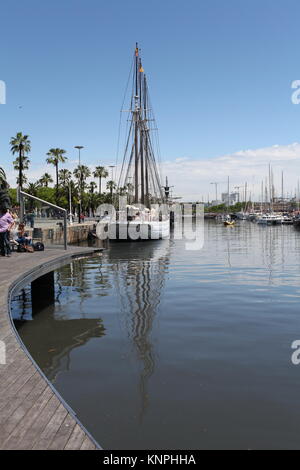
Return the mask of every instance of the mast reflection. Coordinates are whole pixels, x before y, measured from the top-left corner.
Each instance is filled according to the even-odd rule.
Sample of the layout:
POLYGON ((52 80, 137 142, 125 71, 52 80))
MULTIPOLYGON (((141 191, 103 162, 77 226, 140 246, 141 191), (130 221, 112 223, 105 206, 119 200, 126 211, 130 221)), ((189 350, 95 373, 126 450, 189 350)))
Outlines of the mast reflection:
POLYGON ((109 253, 109 259, 114 262, 111 265, 120 299, 121 311, 121 317, 125 323, 128 336, 132 342, 140 363, 139 389, 141 401, 141 407, 138 419, 142 421, 149 402, 149 381, 154 372, 155 366, 155 353, 153 343, 151 339, 155 319, 161 299, 161 295, 165 280, 165 276, 169 264, 170 242, 166 240, 161 242, 133 243, 115 244, 113 248, 109 253))

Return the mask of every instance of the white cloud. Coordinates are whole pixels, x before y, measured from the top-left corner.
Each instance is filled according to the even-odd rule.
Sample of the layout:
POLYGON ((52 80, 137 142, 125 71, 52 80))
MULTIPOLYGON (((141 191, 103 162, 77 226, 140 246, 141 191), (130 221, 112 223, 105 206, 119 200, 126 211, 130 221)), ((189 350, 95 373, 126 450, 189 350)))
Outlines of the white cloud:
MULTIPOLYGON (((162 163, 162 174, 168 177, 170 185, 174 186, 173 191, 173 196, 181 196, 183 200, 193 201, 202 200, 202 195, 206 201, 209 193, 211 199, 215 199, 215 188, 209 183, 214 182, 219 182, 218 193, 227 191, 227 179, 229 175, 231 190, 236 186, 241 186, 247 181, 249 191, 258 199, 260 196, 261 181, 268 176, 268 166, 271 162, 274 175, 274 180, 278 195, 281 194, 281 171, 284 170, 284 181, 285 193, 294 194, 300 174, 300 142, 287 145, 277 145, 256 149, 241 150, 231 154, 208 159, 192 159, 188 157, 182 157, 162 163)), ((39 166, 32 164, 27 174, 29 181, 36 181, 46 170, 54 177, 55 173, 53 167, 44 164, 39 166)), ((9 170, 7 175, 10 185, 15 186, 16 172, 9 170)), ((76 160, 69 162, 68 169, 73 170, 77 164, 76 160)), ((90 169, 94 171, 94 166, 88 165, 90 169)))
POLYGON ((260 198, 261 181, 268 176, 268 166, 270 162, 273 169, 275 187, 276 185, 277 195, 281 195, 281 171, 284 171, 284 189, 285 193, 294 194, 297 186, 297 181, 300 176, 300 143, 294 143, 287 145, 274 145, 270 147, 255 149, 241 150, 232 154, 209 159, 204 159, 198 160, 187 158, 182 158, 165 162, 162 166, 163 174, 168 176, 170 186, 174 184, 173 194, 177 196, 182 196, 184 200, 189 200, 194 201, 202 199, 202 195, 206 201, 209 193, 211 199, 215 199, 215 187, 210 184, 212 182, 218 182, 218 194, 227 191, 227 177, 230 176, 230 186, 232 190, 236 186, 242 186, 246 181, 248 186, 248 196, 250 191, 256 198, 260 198))

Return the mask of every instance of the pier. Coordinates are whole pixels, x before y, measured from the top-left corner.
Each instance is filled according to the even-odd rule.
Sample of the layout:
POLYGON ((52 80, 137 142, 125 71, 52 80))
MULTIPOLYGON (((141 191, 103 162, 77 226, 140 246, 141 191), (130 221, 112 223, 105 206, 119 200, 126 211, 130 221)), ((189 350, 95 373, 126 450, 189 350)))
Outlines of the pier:
POLYGON ((41 450, 47 449, 58 450, 98 450, 100 446, 78 420, 75 413, 58 393, 39 368, 24 346, 15 329, 10 314, 10 301, 15 292, 32 282, 32 295, 38 302, 47 290, 47 295, 51 296, 54 290, 52 271, 75 258, 92 255, 102 249, 75 247, 69 247, 67 251, 58 248, 47 249, 43 252, 27 253, 13 253, 10 258, 1 258, 0 283, 0 339, 5 361, 2 353, 0 364, 0 450, 28 450, 32 449, 41 450))

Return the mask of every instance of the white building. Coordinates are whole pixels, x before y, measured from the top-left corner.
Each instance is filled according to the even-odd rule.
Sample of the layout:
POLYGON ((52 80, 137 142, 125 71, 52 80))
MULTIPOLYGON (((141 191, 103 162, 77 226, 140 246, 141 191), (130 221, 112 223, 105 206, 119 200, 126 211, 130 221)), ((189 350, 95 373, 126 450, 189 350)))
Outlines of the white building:
POLYGON ((228 203, 228 193, 226 192, 227 193, 222 193, 222 203, 224 203, 228 205, 232 205, 233 205, 239 201, 239 194, 238 192, 234 192, 230 193, 229 202, 229 204, 228 203))

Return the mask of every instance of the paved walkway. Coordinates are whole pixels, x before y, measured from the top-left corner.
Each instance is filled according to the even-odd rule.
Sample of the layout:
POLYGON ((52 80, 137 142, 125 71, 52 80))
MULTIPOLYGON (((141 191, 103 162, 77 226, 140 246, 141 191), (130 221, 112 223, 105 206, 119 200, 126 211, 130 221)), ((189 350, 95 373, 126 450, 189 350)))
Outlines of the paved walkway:
POLYGON ((10 258, 0 257, 0 340, 5 343, 6 353, 6 364, 0 364, 0 449, 67 449, 73 450, 86 449, 95 449, 99 447, 77 419, 75 415, 63 401, 39 370, 26 351, 21 345, 10 320, 8 308, 10 293, 16 285, 26 284, 35 278, 55 268, 57 263, 64 263, 73 257, 94 253, 94 249, 75 247, 71 247, 66 251, 59 248, 47 249, 43 252, 27 253, 13 253, 10 258))

